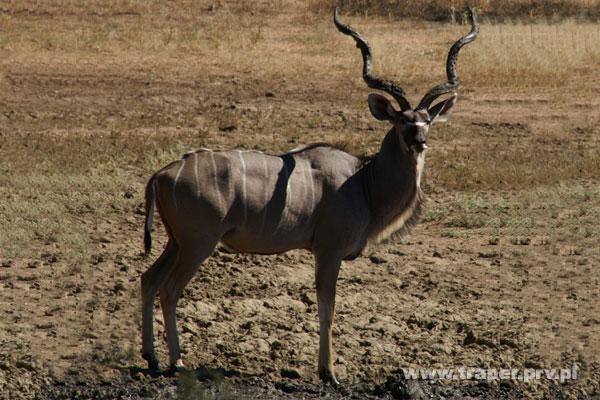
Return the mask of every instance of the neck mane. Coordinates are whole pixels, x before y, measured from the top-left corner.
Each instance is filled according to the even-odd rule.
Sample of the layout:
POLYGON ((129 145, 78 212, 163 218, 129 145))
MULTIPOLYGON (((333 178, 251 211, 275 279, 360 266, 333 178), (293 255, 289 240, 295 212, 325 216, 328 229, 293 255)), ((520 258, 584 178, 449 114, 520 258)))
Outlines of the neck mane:
POLYGON ((371 220, 368 237, 369 243, 379 243, 390 238, 398 238, 407 232, 416 224, 421 213, 424 200, 424 196, 420 188, 420 182, 424 164, 424 153, 420 153, 415 157, 400 138, 393 127, 387 134, 382 143, 380 151, 365 167, 365 192, 371 213, 371 220))

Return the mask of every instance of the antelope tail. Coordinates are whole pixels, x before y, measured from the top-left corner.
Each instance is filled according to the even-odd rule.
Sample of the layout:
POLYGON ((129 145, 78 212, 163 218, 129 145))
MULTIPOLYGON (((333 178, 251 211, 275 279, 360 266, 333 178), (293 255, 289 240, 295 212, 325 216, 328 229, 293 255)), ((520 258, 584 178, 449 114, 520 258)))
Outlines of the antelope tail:
POLYGON ((155 177, 153 176, 148 182, 146 186, 145 193, 145 214, 144 237, 144 244, 145 256, 149 255, 151 250, 152 244, 151 232, 152 228, 154 208, 155 208, 156 198, 155 177))

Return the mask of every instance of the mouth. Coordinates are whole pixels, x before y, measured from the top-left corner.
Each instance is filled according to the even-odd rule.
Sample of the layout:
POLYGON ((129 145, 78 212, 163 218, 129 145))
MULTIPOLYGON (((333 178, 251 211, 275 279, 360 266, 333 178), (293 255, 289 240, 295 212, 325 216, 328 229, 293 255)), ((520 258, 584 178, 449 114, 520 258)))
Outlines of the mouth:
POLYGON ((413 152, 418 153, 424 152, 424 151, 428 149, 428 147, 426 143, 424 142, 420 142, 418 143, 417 143, 412 146, 413 152))

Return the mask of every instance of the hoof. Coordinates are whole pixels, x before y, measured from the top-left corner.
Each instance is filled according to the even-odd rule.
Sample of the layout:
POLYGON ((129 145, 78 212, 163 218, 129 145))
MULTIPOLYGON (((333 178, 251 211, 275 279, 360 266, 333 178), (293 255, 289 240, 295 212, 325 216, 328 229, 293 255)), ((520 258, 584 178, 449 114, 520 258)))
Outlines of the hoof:
POLYGON ((331 384, 333 386, 340 386, 340 384, 333 373, 334 372, 332 372, 328 370, 320 370, 319 375, 320 379, 325 383, 331 384))
POLYGON ((155 356, 147 354, 143 354, 142 357, 147 361, 148 369, 152 371, 158 371, 159 369, 159 363, 155 356))
POLYGON ((170 366, 170 370, 174 372, 185 368, 185 366, 182 360, 180 359, 178 359, 175 363, 171 363, 170 366))

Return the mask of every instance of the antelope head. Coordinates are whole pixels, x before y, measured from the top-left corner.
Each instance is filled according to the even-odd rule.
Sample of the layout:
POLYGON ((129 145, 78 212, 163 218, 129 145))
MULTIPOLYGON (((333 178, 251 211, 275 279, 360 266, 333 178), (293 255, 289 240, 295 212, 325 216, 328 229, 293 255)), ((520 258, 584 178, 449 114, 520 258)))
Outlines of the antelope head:
POLYGON ((376 119, 391 122, 396 132, 402 139, 400 143, 415 156, 427 149, 427 136, 429 128, 433 123, 447 120, 457 99, 457 91, 460 82, 456 70, 456 64, 458 53, 463 46, 475 40, 479 31, 475 15, 472 9, 468 9, 471 26, 470 32, 455 42, 448 53, 446 67, 447 81, 431 88, 423 97, 414 109, 406 97, 403 89, 394 82, 375 77, 372 73, 372 54, 371 49, 366 39, 352 28, 339 20, 337 7, 334 13, 334 23, 339 31, 352 37, 361 51, 363 60, 363 79, 370 88, 384 91, 393 97, 399 105, 398 111, 389 99, 379 94, 373 93, 368 96, 368 102, 371 113, 376 119), (451 93, 451 97, 441 101, 432 106, 433 102, 439 97, 451 93))

